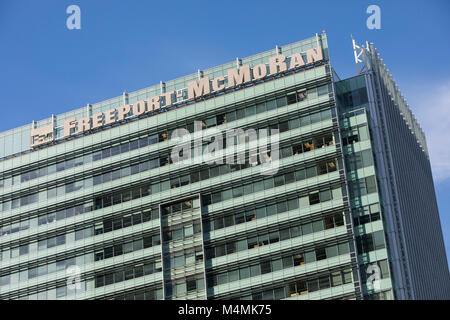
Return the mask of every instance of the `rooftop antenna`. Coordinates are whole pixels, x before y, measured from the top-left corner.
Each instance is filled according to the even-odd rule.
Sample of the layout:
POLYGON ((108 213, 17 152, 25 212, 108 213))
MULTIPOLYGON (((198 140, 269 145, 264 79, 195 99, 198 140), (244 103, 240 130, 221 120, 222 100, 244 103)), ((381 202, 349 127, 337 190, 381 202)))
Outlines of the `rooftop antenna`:
POLYGON ((362 45, 357 45, 355 40, 354 39, 352 33, 351 35, 352 43, 353 47, 355 63, 357 68, 357 73, 360 74, 367 72, 372 69, 371 68, 369 56, 368 54, 370 53, 368 43, 366 40, 366 48, 362 45))
POLYGON ((127 94, 126 89, 123 93, 123 97, 122 95, 123 101, 123 105, 126 105, 127 104, 128 96, 128 92, 127 94))
POLYGON ((91 104, 87 104, 86 107, 86 116, 89 117, 91 116, 91 104))

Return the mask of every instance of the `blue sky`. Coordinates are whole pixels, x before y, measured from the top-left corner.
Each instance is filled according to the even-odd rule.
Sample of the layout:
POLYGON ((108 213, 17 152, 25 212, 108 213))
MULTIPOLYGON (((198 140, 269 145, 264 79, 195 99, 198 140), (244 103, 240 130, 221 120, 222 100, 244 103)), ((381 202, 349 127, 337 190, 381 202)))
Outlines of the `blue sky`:
POLYGON ((204 69, 309 37, 326 29, 328 37, 332 64, 342 79, 355 74, 350 34, 362 43, 366 40, 374 43, 426 133, 430 152, 441 219, 448 257, 450 253, 450 149, 450 65, 448 57, 450 22, 447 17, 450 10, 450 1, 363 1, 230 1, 145 1, 139 0, 115 1, 70 0, 22 1, 0 0, 0 82, 1 106, 5 115, 0 120, 0 132, 42 119, 93 103, 118 96, 125 90, 129 92, 204 69), (81 7, 81 30, 67 30, 66 25, 66 8, 73 3, 81 7), (381 9, 381 30, 369 30, 366 26, 366 7, 376 3, 381 9))

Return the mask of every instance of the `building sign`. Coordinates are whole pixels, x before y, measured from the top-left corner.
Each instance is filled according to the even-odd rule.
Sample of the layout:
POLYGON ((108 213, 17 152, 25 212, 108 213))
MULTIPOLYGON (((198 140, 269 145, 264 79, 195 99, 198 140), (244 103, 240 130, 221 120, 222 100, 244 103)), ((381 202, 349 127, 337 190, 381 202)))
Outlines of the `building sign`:
POLYGON ((54 129, 53 124, 51 125, 45 126, 38 128, 32 129, 30 135, 30 147, 32 148, 36 146, 54 141, 54 129))
MULTIPOLYGON (((187 88, 163 93, 158 96, 154 96, 145 100, 139 100, 132 104, 126 104, 117 108, 95 114, 90 117, 78 118, 70 118, 65 120, 63 126, 63 138, 67 138, 73 135, 84 134, 93 129, 97 129, 105 126, 109 126, 122 121, 131 116, 136 117, 157 111, 164 108, 169 107, 182 101, 194 100, 211 94, 242 85, 284 72, 291 70, 323 60, 322 48, 319 45, 315 48, 306 50, 305 54, 300 53, 295 53, 288 57, 282 54, 279 54, 268 58, 268 64, 262 63, 257 65, 252 68, 248 65, 239 66, 238 68, 229 69, 226 76, 219 76, 215 78, 203 77, 188 83, 187 88), (304 55, 307 58, 305 63, 304 55)), ((51 142, 55 140, 54 129, 53 125, 52 125, 31 130, 30 143, 31 148, 51 142)))

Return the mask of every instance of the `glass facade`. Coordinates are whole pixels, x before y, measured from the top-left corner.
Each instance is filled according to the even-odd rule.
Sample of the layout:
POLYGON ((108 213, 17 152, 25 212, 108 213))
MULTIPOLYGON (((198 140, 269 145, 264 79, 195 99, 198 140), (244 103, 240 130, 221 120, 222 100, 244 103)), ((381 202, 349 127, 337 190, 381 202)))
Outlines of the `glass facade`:
MULTIPOLYGON (((122 124, 70 139, 62 139, 49 146, 29 151, 30 125, 0 134, 0 211, 0 298, 37 300, 54 299, 254 299, 398 299, 392 275, 393 261, 385 226, 386 212, 380 187, 371 122, 367 80, 362 76, 336 82, 329 61, 326 34, 321 35, 240 60, 241 65, 267 64, 267 59, 276 54, 290 55, 304 52, 321 44, 324 59, 233 88, 225 92, 189 103, 183 101, 152 116, 125 120, 122 124), (172 134, 175 129, 185 128, 195 140, 195 128, 198 123, 203 138, 232 129, 256 130, 255 139, 264 139, 261 129, 273 136, 276 129, 279 133, 277 171, 267 176, 260 170, 268 163, 245 152, 241 163, 207 163, 195 161, 182 165, 174 161, 172 152, 176 144, 172 134)), ((236 62, 227 64, 116 98, 35 123, 34 128, 54 122, 57 137, 62 137, 62 121, 74 116, 82 117, 146 99, 165 90, 181 90, 202 75, 211 77, 226 76, 227 69, 236 68, 236 62)), ((264 156, 273 163, 275 149, 272 145, 264 156)), ((198 144, 202 154, 209 148, 210 140, 198 144)), ((251 138, 247 136, 243 143, 248 147, 251 138)), ((195 160, 195 152, 188 158, 195 160)))

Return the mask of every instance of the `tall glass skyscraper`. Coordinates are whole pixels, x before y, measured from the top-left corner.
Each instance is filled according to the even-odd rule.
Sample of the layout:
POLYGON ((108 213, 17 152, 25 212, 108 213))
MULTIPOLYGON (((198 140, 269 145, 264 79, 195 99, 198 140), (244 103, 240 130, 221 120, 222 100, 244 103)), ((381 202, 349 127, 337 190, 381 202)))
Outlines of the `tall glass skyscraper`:
POLYGON ((450 280, 425 137, 373 45, 363 48, 366 66, 356 77, 340 80, 330 64, 326 34, 314 37, 141 90, 23 126, 0 134, 0 299, 253 299, 450 299, 450 280))

